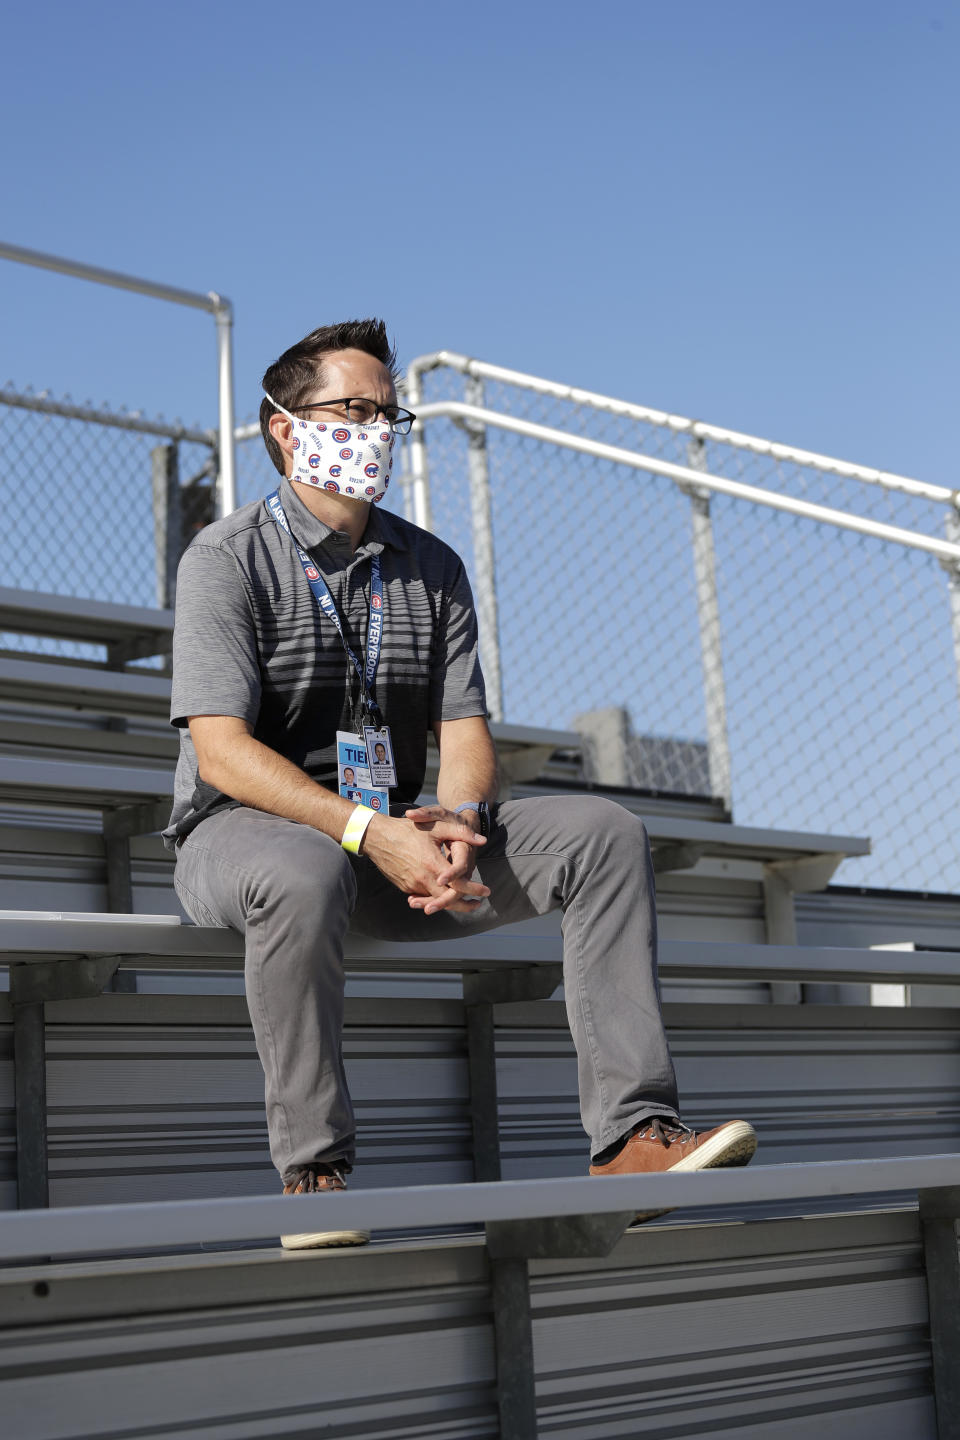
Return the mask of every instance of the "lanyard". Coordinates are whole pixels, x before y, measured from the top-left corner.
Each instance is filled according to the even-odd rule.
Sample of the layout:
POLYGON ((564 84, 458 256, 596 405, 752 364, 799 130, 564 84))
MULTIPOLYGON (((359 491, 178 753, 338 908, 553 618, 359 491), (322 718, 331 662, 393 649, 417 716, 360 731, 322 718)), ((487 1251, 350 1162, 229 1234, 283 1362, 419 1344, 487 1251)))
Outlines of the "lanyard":
POLYGON ((346 653, 360 678, 365 709, 378 727, 382 724, 382 717, 372 694, 379 663, 383 631, 383 590, 379 553, 371 556, 371 593, 365 665, 361 663, 346 637, 341 619, 330 591, 317 568, 293 536, 277 490, 267 497, 267 507, 277 526, 289 535, 295 547, 308 583, 322 613, 335 625, 346 653))

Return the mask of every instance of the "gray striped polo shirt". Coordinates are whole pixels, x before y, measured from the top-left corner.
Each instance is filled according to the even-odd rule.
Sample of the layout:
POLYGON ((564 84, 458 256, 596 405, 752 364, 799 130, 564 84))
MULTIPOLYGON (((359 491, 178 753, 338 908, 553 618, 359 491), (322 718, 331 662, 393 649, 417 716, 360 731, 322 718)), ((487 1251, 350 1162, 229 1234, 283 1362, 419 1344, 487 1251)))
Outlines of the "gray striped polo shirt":
MULTIPOLYGON (((290 538, 280 531, 262 499, 203 529, 185 552, 178 571, 173 660, 171 721, 181 732, 173 811, 163 839, 169 848, 211 813, 237 803, 202 780, 187 723, 189 715, 234 715, 252 724, 254 736, 333 790, 337 790, 336 730, 353 730, 361 684, 333 624, 320 613, 290 538)), ((359 549, 353 554, 347 537, 323 524, 301 502, 287 479, 281 480, 280 495, 292 532, 325 578, 355 653, 365 654, 370 597, 371 555, 379 552, 384 592, 384 631, 375 695, 393 737, 398 783, 390 801, 413 803, 423 786, 428 728, 434 722, 487 714, 484 687, 477 654, 477 626, 469 583, 461 560, 447 544, 391 512, 373 507, 359 549)))

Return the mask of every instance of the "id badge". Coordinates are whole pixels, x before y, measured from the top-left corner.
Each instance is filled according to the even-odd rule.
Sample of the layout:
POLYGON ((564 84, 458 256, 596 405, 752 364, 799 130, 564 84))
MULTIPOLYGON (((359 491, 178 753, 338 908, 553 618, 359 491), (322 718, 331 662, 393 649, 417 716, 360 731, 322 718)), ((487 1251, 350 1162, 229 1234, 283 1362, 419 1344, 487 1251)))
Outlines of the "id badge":
POLYGON ((389 725, 378 729, 371 726, 363 726, 363 733, 366 753, 373 786, 390 788, 398 785, 389 725))
POLYGON ((339 794, 356 804, 363 804, 377 812, 389 813, 388 789, 376 784, 372 777, 365 744, 361 738, 349 732, 337 732, 338 786, 339 794))

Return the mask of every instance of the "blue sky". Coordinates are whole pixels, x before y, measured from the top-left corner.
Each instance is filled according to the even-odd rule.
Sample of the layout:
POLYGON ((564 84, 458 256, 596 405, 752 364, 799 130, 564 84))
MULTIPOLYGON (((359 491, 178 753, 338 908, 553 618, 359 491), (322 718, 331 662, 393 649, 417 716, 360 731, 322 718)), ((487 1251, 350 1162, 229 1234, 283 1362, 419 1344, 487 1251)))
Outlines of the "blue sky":
MULTIPOLYGON (((398 5, 184 0, 53 0, 6 9, 0 91, 5 147, 0 235, 12 242, 231 297, 236 307, 237 414, 253 411, 264 365, 313 325, 361 313, 384 313, 405 357, 442 347, 928 479, 956 481, 953 429, 958 380, 958 5, 919 0, 688 0, 688 4, 494 0, 477 7, 427 0, 398 5)), ((206 316, 0 262, 0 379, 212 424, 216 416, 213 324, 206 316)))

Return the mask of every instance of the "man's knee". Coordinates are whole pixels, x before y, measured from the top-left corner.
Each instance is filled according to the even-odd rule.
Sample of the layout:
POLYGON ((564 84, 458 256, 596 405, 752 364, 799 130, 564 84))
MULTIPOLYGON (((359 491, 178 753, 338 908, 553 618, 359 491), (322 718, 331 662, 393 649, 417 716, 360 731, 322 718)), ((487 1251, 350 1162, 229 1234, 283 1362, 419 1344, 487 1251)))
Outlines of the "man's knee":
POLYGON ((625 847, 643 852, 649 844, 646 829, 642 821, 623 806, 605 797, 593 796, 581 796, 572 801, 570 817, 578 832, 590 847, 625 847))
POLYGON ((346 853, 328 836, 310 827, 291 823, 290 830, 272 836, 268 852, 261 856, 255 902, 258 906, 291 908, 305 918, 314 917, 320 920, 341 909, 348 916, 356 902, 356 881, 351 863, 346 853))

